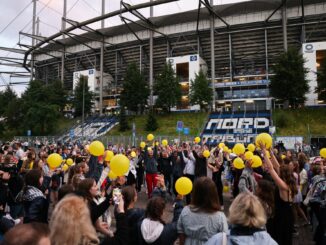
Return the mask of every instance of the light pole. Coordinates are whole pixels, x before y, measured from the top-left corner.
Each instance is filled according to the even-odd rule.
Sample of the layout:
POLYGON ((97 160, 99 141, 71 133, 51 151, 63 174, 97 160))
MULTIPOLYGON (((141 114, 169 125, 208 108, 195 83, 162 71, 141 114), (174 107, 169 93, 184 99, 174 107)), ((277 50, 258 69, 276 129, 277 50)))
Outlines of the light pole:
POLYGON ((84 142, 84 118, 85 102, 85 78, 83 75, 82 80, 83 91, 82 106, 82 139, 84 142))

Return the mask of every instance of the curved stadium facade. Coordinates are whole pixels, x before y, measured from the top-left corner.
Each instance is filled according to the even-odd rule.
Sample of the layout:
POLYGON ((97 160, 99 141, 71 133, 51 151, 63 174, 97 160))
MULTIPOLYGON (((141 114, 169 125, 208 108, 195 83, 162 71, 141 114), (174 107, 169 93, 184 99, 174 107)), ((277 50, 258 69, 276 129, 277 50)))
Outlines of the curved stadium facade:
MULTIPOLYGON (((135 62, 142 71, 148 81, 150 80, 150 71, 151 57, 153 57, 153 77, 161 71, 165 62, 189 57, 188 63, 195 57, 202 60, 202 64, 207 68, 207 76, 214 81, 216 108, 226 108, 254 110, 268 110, 271 105, 271 99, 268 88, 269 80, 273 73, 272 66, 275 59, 279 54, 289 47, 300 48, 304 54, 306 46, 315 52, 316 60, 312 61, 311 72, 312 80, 318 66, 317 61, 324 58, 325 54, 322 50, 326 41, 326 2, 322 0, 290 0, 286 1, 257 0, 245 2, 214 6, 205 5, 209 1, 202 1, 201 8, 190 11, 131 22, 125 18, 126 24, 98 30, 92 30, 80 35, 71 34, 67 33, 66 38, 51 43, 35 51, 35 78, 47 82, 63 78, 65 87, 69 89, 73 89, 74 73, 81 71, 90 71, 98 79, 97 72, 101 70, 101 47, 104 43, 103 64, 104 77, 109 77, 108 82, 103 85, 103 109, 117 106, 119 95, 122 88, 123 80, 128 64, 135 62), (153 32, 153 46, 150 45, 150 36, 153 32), (317 53, 314 49, 315 44, 320 47, 317 53), (61 58, 64 51, 64 63, 61 58)), ((314 91, 315 81, 310 82, 311 91, 307 96, 307 105, 318 105, 318 98, 314 91)), ((184 102, 182 109, 189 109, 187 92, 183 97, 184 102)), ((182 80, 189 91, 189 76, 184 75, 182 80)), ((180 74, 186 74, 187 68, 181 65, 180 74)))

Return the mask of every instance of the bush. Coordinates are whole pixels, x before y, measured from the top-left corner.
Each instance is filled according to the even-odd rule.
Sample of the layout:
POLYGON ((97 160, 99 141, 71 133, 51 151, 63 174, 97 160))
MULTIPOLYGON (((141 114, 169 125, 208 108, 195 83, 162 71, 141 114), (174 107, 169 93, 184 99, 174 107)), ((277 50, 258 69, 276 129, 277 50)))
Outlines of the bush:
POLYGON ((145 129, 147 131, 156 131, 158 128, 158 124, 155 116, 153 112, 154 111, 150 111, 148 115, 145 129))
POLYGON ((274 123, 276 127, 280 128, 284 128, 288 127, 291 123, 291 119, 287 113, 285 112, 287 111, 278 111, 276 114, 274 119, 275 121, 274 123))

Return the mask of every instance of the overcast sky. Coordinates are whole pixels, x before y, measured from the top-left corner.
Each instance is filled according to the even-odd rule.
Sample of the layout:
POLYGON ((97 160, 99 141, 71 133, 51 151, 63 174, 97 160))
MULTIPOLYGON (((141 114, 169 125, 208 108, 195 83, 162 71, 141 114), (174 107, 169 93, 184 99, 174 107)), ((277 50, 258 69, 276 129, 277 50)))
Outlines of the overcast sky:
MULTIPOLYGON (((29 45, 31 44, 31 39, 27 37, 21 36, 19 40, 19 31, 28 33, 32 33, 32 23, 33 7, 32 0, 0 0, 0 7, 1 11, 0 20, 0 47, 19 48, 18 42, 29 45)), ((37 0, 37 15, 40 19, 39 30, 39 34, 46 37, 58 32, 61 27, 61 20, 63 9, 63 0, 37 0)), ((102 0, 67 0, 67 18, 80 22, 100 15, 101 11, 101 4, 102 0)), ((180 1, 161 5, 154 7, 154 16, 158 16, 163 15, 190 10, 198 7, 198 0, 178 0, 180 1)), ((9 82, 28 81, 28 78, 13 78, 10 80, 9 75, 2 74, 0 77, 0 90, 4 89, 4 85, 9 82)), ((111 12, 120 8, 120 0, 106 0, 106 4, 105 13, 111 12)), ((105 27, 122 24, 118 16, 105 20, 105 27)), ((0 57, 22 57, 24 56, 0 50, 0 57)), ((15 70, 15 72, 24 71, 24 69, 5 66, 0 66, 0 71, 10 71, 15 70)), ((214 0, 214 5, 245 1, 243 0, 214 0)), ((146 2, 150 0, 125 0, 125 2, 133 5, 146 2)), ((18 94, 22 93, 27 86, 17 85, 13 87, 18 94)), ((149 17, 149 8, 140 11, 144 16, 149 17)), ((96 29, 100 28, 100 21, 89 26, 96 29)), ((131 19, 136 19, 134 16, 126 14, 123 15, 131 19)), ((8 63, 0 60, 0 63, 8 63)))

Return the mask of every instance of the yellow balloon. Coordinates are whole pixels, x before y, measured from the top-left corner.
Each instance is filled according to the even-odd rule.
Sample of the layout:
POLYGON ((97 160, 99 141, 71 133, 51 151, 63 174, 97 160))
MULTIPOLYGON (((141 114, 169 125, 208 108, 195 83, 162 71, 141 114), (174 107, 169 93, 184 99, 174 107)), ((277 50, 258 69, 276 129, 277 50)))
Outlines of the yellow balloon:
POLYGON ((233 151, 234 153, 238 155, 243 154, 245 152, 245 148, 243 144, 238 143, 234 146, 233 151))
POLYGON ((254 152, 256 147, 255 146, 255 145, 251 143, 252 144, 247 145, 249 146, 247 147, 249 151, 254 152))
POLYGON ((90 154, 95 156, 99 156, 104 154, 105 148, 103 144, 101 143, 103 142, 98 141, 94 141, 90 144, 89 148, 90 154))
POLYGON ((233 166, 237 169, 243 169, 245 166, 243 161, 240 157, 236 157, 238 158, 235 158, 233 162, 233 166))
POLYGON ((283 153, 281 156, 281 159, 285 159, 286 157, 283 153))
POLYGON ((221 143, 219 143, 218 147, 221 149, 223 149, 225 145, 222 141, 221 143))
POLYGON ((117 177, 117 176, 111 169, 108 174, 109 179, 111 180, 115 180, 117 177))
POLYGON ((109 161, 113 158, 114 154, 113 151, 107 150, 106 152, 105 161, 109 161))
POLYGON ((150 141, 152 141, 154 139, 154 135, 152 134, 148 134, 147 136, 147 140, 150 141))
POLYGON ((230 149, 228 149, 228 153, 231 154, 232 152, 232 150, 230 149))
POLYGON ((255 143, 257 147, 261 146, 258 144, 261 142, 265 145, 266 149, 270 149, 272 145, 273 139, 272 141, 272 137, 268 134, 267 133, 263 133, 259 134, 256 138, 255 143))
POLYGON ((63 171, 67 171, 69 167, 67 164, 64 164, 62 168, 63 171))
POLYGON ((159 146, 159 142, 156 142, 155 145, 158 146, 159 146))
POLYGON ((198 144, 201 140, 200 137, 195 137, 194 141, 196 141, 194 142, 198 144))
POLYGON ((254 156, 252 152, 251 151, 247 151, 247 153, 246 151, 244 155, 246 160, 249 160, 254 156))
POLYGON ((252 168, 256 168, 262 166, 262 161, 260 157, 256 155, 254 155, 251 160, 252 160, 252 164, 251 166, 252 168))
POLYGON ((181 177, 176 181, 175 186, 175 188, 178 194, 179 193, 181 195, 185 195, 189 194, 192 190, 193 185, 191 180, 189 178, 185 177, 181 177))
POLYGON ((145 148, 146 144, 145 142, 141 142, 140 145, 141 148, 145 148))
POLYGON ((66 160, 66 164, 69 166, 71 166, 73 164, 73 160, 70 158, 69 158, 66 160))
POLYGON ((125 155, 119 154, 117 155, 116 155, 111 159, 110 166, 111 170, 118 176, 123 176, 129 169, 130 162, 128 158, 125 155))
POLYGON ((168 144, 168 142, 165 138, 163 141, 162 139, 162 144, 163 146, 167 146, 168 144))
POLYGON ((51 169, 54 169, 60 166, 63 160, 61 156, 60 155, 56 153, 53 153, 49 155, 47 159, 48 164, 51 169))
POLYGON ((230 149, 226 146, 223 147, 223 152, 228 152, 229 150, 230 149))
POLYGON ((229 192, 229 186, 223 186, 223 192, 225 193, 229 192))
POLYGON ((326 148, 322 148, 320 151, 320 156, 324 158, 326 158, 326 148))
POLYGON ((131 157, 134 158, 136 157, 136 154, 133 150, 131 153, 131 157))
POLYGON ((210 152, 207 150, 206 150, 203 152, 203 156, 206 158, 208 158, 210 156, 210 152))

